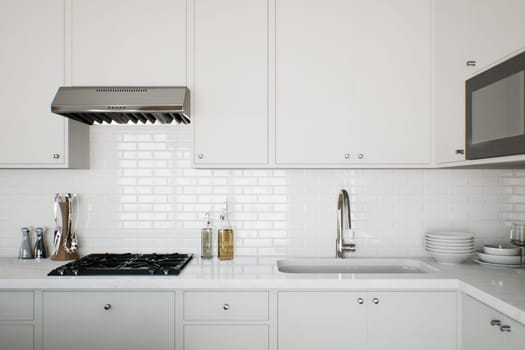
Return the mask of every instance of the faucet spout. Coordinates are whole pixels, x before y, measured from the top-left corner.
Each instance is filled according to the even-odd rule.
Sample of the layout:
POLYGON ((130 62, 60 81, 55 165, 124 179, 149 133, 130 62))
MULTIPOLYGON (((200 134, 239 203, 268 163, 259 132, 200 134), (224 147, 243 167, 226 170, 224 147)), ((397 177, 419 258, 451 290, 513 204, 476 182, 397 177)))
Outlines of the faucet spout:
POLYGON ((345 230, 351 230, 351 221, 350 202, 348 192, 343 188, 338 195, 337 208, 338 213, 337 218, 337 227, 336 250, 336 258, 344 258, 344 251, 355 252, 356 250, 356 246, 354 242, 345 243, 344 238, 344 234, 345 230))

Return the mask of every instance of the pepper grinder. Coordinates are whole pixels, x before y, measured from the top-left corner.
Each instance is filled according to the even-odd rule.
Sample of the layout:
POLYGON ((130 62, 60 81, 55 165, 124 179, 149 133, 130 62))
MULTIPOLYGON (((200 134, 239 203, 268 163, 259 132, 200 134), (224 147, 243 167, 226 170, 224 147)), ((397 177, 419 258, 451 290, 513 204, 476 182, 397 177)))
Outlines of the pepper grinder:
POLYGON ((34 258, 33 253, 31 247, 29 233, 30 233, 30 229, 26 227, 21 228, 22 236, 22 241, 20 246, 18 258, 21 259, 32 259, 34 258))
POLYGON ((33 254, 36 259, 47 258, 47 253, 43 237, 46 230, 45 228, 39 227, 35 229, 36 235, 36 240, 34 244, 33 250, 33 254))

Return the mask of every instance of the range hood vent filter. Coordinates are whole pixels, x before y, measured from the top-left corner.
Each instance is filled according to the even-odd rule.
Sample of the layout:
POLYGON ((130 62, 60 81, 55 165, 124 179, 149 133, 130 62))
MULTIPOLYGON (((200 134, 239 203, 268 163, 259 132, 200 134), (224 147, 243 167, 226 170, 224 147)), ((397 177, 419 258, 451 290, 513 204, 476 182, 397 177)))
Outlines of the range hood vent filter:
POLYGON ((115 122, 120 124, 133 123, 154 123, 169 124, 173 122, 184 124, 190 124, 190 105, 189 90, 185 87, 60 87, 52 103, 51 110, 52 112, 89 125, 115 122))

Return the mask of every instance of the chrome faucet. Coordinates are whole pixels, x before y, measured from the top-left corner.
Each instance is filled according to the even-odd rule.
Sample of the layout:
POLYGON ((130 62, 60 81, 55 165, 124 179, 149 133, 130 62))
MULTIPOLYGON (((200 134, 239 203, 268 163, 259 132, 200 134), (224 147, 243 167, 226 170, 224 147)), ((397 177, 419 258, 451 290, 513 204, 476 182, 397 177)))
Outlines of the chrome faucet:
POLYGON ((343 235, 345 230, 351 230, 350 202, 348 192, 343 188, 338 195, 337 209, 338 213, 337 220, 337 228, 336 251, 336 258, 344 258, 344 251, 355 252, 357 247, 353 241, 349 243, 345 243, 343 235))

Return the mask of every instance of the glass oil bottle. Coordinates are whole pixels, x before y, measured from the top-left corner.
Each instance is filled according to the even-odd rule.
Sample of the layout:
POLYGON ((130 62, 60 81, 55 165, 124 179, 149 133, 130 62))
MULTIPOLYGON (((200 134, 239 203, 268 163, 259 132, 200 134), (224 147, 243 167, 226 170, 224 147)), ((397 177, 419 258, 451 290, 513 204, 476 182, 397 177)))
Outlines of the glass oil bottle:
POLYGON ((229 221, 227 204, 226 202, 224 207, 223 212, 220 217, 220 223, 218 231, 218 256, 219 260, 233 260, 234 254, 234 231, 229 221))
POLYGON ((201 259, 209 259, 213 258, 213 231, 211 227, 210 217, 209 216, 209 212, 205 212, 206 221, 206 225, 201 231, 201 259))

